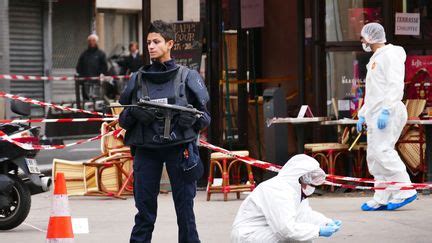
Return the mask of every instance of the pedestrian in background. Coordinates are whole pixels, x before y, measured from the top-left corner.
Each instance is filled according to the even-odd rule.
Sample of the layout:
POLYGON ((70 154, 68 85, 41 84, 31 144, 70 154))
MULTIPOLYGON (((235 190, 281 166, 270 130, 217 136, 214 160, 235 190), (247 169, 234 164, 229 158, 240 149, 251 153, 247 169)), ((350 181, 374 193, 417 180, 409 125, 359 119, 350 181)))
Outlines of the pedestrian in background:
POLYGON ((129 53, 130 53, 125 59, 126 74, 129 74, 138 71, 139 68, 143 66, 143 62, 142 57, 139 53, 139 47, 137 42, 134 41, 129 44, 129 53))
MULTIPOLYGON (((87 37, 88 47, 80 56, 76 67, 76 71, 79 77, 97 77, 102 74, 106 74, 108 67, 106 58, 106 54, 101 50, 99 48, 97 43, 99 39, 96 34, 92 34, 87 37)), ((82 94, 84 100, 88 100, 98 93, 95 88, 94 85, 100 86, 94 82, 88 81, 84 81, 84 85, 82 87, 82 94)))

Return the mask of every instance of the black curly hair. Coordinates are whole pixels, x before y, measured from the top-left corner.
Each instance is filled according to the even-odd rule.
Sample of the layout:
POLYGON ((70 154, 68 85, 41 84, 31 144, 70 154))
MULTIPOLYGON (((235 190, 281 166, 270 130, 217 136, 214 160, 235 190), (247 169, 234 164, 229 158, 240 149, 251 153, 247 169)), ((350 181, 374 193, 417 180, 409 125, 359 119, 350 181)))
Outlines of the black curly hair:
POLYGON ((148 29, 148 33, 158 33, 166 40, 164 41, 175 40, 175 34, 173 28, 171 24, 163 21, 161 20, 154 20, 150 25, 148 29))

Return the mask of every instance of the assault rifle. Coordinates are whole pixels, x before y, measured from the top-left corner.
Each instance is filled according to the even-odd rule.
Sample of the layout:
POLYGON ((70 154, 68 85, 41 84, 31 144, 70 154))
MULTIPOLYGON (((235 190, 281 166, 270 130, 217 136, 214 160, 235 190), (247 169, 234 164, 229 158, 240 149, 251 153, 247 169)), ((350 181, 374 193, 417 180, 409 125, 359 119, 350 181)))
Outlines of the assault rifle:
POLYGON ((152 101, 147 97, 139 100, 136 104, 128 105, 118 105, 108 106, 109 108, 126 107, 137 107, 147 109, 154 109, 157 118, 165 120, 164 127, 164 133, 163 138, 168 140, 172 139, 170 137, 171 125, 171 121, 175 113, 185 112, 193 114, 199 118, 204 115, 204 112, 198 110, 190 105, 185 107, 177 105, 170 104, 166 104, 161 102, 152 101))

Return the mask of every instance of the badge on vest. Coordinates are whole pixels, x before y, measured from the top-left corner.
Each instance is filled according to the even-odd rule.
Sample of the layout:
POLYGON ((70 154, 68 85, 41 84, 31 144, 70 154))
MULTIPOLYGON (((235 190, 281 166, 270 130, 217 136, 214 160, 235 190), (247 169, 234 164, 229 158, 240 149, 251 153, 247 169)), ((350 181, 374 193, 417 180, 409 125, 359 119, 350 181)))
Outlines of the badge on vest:
POLYGON ((159 99, 154 99, 150 100, 150 101, 163 104, 168 104, 168 98, 161 98, 159 99))

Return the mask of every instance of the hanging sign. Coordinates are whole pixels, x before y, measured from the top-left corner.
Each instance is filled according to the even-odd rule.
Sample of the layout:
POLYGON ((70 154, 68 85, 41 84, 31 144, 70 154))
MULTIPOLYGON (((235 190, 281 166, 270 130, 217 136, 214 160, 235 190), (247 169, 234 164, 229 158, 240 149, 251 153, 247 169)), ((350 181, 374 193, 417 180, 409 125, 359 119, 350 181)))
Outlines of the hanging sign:
POLYGON ((177 64, 186 66, 191 69, 199 72, 200 68, 202 53, 202 33, 201 22, 176 22, 172 24, 175 34, 175 43, 171 52, 172 55, 175 59, 177 64))
POLYGON ((264 0, 241 0, 241 26, 243 29, 254 28, 264 27, 264 0))
POLYGON ((411 35, 418 36, 420 33, 420 14, 418 13, 396 13, 395 20, 395 34, 398 35, 411 35))

